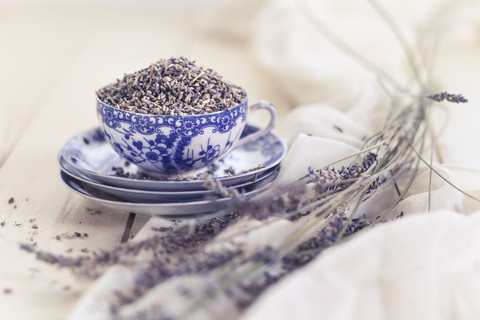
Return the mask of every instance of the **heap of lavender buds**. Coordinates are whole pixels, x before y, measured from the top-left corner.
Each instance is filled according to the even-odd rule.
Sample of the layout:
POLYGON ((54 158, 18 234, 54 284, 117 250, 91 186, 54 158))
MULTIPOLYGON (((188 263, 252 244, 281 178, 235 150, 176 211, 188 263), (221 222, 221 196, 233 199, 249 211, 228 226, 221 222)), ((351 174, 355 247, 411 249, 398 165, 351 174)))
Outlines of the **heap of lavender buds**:
POLYGON ((97 91, 98 98, 103 102, 113 107, 128 111, 144 114, 180 116, 189 115, 211 113, 230 109, 244 101, 247 93, 240 87, 223 80, 221 76, 212 69, 200 67, 185 57, 162 59, 146 68, 131 74, 127 74, 121 79, 97 91))

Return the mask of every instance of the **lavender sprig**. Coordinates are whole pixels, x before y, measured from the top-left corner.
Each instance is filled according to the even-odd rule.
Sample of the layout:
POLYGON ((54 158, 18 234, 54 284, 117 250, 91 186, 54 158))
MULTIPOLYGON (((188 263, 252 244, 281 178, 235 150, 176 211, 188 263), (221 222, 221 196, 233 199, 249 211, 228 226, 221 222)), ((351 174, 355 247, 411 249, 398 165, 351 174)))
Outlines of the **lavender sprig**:
POLYGON ((431 95, 427 95, 426 97, 434 101, 441 102, 445 100, 446 100, 453 103, 467 103, 469 99, 464 98, 463 95, 459 94, 451 94, 447 92, 443 92, 431 95))

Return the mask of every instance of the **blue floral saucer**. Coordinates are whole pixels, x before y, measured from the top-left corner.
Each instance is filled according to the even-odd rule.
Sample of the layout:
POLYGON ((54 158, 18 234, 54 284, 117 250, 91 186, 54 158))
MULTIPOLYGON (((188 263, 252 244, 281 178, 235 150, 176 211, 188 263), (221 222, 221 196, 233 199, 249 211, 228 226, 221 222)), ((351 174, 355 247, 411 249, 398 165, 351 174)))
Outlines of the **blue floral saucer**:
MULTIPOLYGON (((212 178, 221 181, 223 185, 227 187, 258 180, 259 176, 278 165, 286 154, 286 146, 275 134, 269 133, 258 139, 235 149, 225 157, 215 162, 207 168, 201 169, 188 175, 176 175, 161 179, 147 176, 135 165, 127 162, 116 153, 106 139, 103 131, 99 128, 93 128, 77 134, 68 141, 59 153, 58 158, 63 160, 70 166, 92 180, 103 184, 117 187, 141 190, 168 191, 205 190, 204 184, 204 176, 209 173, 212 178)), ((246 136, 260 130, 258 128, 247 124, 241 136, 246 136)))

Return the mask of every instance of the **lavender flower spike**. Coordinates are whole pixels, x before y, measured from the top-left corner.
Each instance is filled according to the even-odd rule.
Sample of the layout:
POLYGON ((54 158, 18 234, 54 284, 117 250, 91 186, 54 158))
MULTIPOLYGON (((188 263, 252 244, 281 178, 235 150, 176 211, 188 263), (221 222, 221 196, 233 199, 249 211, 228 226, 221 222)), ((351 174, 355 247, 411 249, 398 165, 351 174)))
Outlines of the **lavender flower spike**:
POLYGON ((446 92, 436 94, 432 95, 427 95, 426 97, 432 100, 439 102, 446 100, 450 102, 457 103, 467 103, 469 99, 464 98, 461 94, 450 94, 446 92))

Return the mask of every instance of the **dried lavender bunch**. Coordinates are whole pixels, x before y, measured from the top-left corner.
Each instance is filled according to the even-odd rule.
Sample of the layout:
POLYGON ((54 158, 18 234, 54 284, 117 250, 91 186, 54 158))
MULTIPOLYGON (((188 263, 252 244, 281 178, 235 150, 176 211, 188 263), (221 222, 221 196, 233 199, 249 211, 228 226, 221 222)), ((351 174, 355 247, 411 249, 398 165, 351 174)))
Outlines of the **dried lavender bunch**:
POLYGON ((240 87, 226 81, 214 70, 197 66, 195 62, 183 57, 173 57, 168 59, 162 59, 146 68, 131 74, 127 74, 121 79, 97 91, 98 98, 103 102, 119 109, 143 114, 162 115, 189 115, 211 113, 230 109, 244 101, 247 93, 240 87))
MULTIPOLYGON (((21 244, 19 248, 35 255, 38 260, 60 267, 73 269, 71 270, 80 275, 91 277, 96 277, 100 275, 109 267, 116 264, 128 265, 136 256, 147 252, 158 254, 164 258, 168 255, 188 253, 192 253, 217 235, 229 225, 234 223, 241 217, 240 213, 231 212, 196 223, 193 227, 186 223, 179 222, 174 227, 168 228, 163 227, 154 229, 155 235, 145 240, 137 242, 119 244, 110 250, 100 250, 78 256, 69 256, 61 254, 57 254, 39 249, 36 244, 21 244)), ((172 274, 180 267, 176 265, 168 265, 168 262, 166 268, 171 268, 172 274)))
MULTIPOLYGON (((268 245, 259 250, 255 250, 252 254, 246 254, 237 246, 235 250, 221 249, 205 251, 203 245, 199 246, 188 255, 182 255, 180 260, 168 263, 160 255, 156 255, 141 274, 137 278, 134 294, 116 293, 118 302, 114 307, 115 312, 128 304, 140 299, 152 289, 166 280, 175 277, 180 279, 191 274, 195 274, 203 279, 203 287, 190 290, 186 287, 179 288, 183 300, 181 309, 170 309, 164 305, 158 304, 149 305, 147 309, 143 308, 133 316, 126 317, 120 315, 117 319, 157 319, 160 313, 164 319, 190 318, 198 312, 203 312, 202 307, 213 303, 230 304, 230 310, 229 317, 233 318, 246 308, 267 288, 298 268, 303 266, 316 257, 322 250, 335 241, 336 237, 348 220, 345 215, 340 214, 311 238, 299 244, 287 255, 268 245)), ((357 218, 348 230, 349 234, 356 232, 369 225, 367 221, 357 218)), ((209 241, 203 244, 208 245, 209 241)))
POLYGON ((264 250, 258 252, 248 260, 243 262, 260 263, 264 268, 258 274, 255 281, 238 281, 237 286, 245 293, 236 303, 238 310, 245 310, 266 289, 280 280, 287 275, 312 261, 316 257, 325 249, 334 244, 338 236, 347 223, 348 229, 344 236, 351 235, 369 226, 370 222, 361 218, 357 218, 348 224, 348 219, 345 214, 342 213, 337 215, 310 237, 287 252, 276 251, 267 246, 264 250))
POLYGON ((366 156, 347 167, 343 166, 341 168, 329 167, 317 169, 309 168, 309 173, 302 178, 287 185, 268 190, 254 198, 246 200, 239 195, 226 188, 222 188, 217 181, 214 185, 210 181, 205 185, 211 188, 221 195, 232 197, 231 210, 240 212, 255 219, 264 220, 276 216, 294 220, 314 212, 318 215, 324 212, 327 207, 328 201, 335 197, 335 195, 349 189, 352 185, 361 183, 365 188, 365 194, 370 195, 393 175, 397 170, 392 168, 386 172, 381 171, 371 176, 370 171, 378 170, 377 153, 365 152, 366 156))

